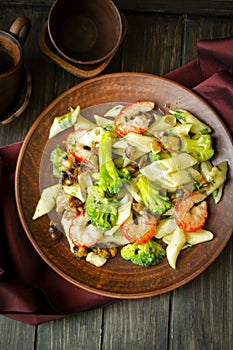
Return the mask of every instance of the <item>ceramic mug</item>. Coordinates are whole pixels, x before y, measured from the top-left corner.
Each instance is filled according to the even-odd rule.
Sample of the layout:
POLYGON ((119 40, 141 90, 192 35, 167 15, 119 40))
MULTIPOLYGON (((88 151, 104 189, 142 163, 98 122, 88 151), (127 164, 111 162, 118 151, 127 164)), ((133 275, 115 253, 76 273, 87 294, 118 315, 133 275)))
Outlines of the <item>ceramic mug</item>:
POLYGON ((50 10, 48 20, 48 31, 51 41, 55 48, 62 57, 74 64, 85 66, 96 65, 101 63, 112 55, 120 43, 122 32, 122 22, 120 13, 114 3, 110 0, 56 0, 50 10))
POLYGON ((31 25, 30 21, 27 17, 21 16, 15 19, 9 30, 10 31, 0 30, 0 118, 4 117, 9 111, 13 106, 17 98, 17 95, 19 91, 23 69, 24 64, 23 49, 23 45, 27 38, 31 25))

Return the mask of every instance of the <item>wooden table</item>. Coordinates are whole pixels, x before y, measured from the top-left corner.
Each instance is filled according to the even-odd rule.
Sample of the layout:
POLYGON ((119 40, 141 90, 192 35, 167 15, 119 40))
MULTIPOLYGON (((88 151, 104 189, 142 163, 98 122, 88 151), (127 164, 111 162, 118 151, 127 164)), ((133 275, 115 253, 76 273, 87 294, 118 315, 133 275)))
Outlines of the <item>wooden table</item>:
MULTIPOLYGON (((233 345, 233 300, 232 293, 233 287, 232 238, 224 251, 210 267, 192 282, 172 292, 147 299, 121 301, 121 302, 105 308, 69 316, 61 320, 53 321, 36 326, 27 325, 0 315, 0 350, 15 350, 78 349, 127 350, 131 349, 148 350, 156 349, 163 350, 169 349, 202 350, 231 350, 233 345)), ((103 73, 122 71, 132 71, 145 72, 162 75, 194 58, 196 53, 196 44, 198 40, 233 36, 233 1, 187 2, 169 6, 169 1, 122 1, 115 1, 126 17, 128 22, 128 31, 123 44, 112 61, 103 73)), ((0 0, 0 27, 8 29, 15 16, 24 15, 31 19, 32 27, 25 48, 25 60, 32 77, 32 93, 29 105, 25 112, 14 122, 0 128, 0 146, 23 140, 28 130, 41 111, 56 97, 69 88, 79 83, 80 79, 66 71, 56 64, 41 51, 38 45, 38 37, 47 18, 52 0, 43 1, 19 0, 10 1, 0 0)))

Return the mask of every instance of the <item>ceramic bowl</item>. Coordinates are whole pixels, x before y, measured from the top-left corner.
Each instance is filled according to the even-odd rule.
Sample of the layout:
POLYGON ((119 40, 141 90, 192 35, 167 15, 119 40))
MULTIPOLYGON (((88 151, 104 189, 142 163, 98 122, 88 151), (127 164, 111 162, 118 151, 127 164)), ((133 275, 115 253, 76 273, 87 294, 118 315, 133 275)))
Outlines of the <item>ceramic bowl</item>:
POLYGON ((111 0, 61 0, 57 0, 52 6, 49 13, 48 22, 48 30, 50 38, 54 46, 61 56, 74 64, 88 66, 98 64, 109 58, 119 44, 122 34, 122 23, 119 11, 111 0))

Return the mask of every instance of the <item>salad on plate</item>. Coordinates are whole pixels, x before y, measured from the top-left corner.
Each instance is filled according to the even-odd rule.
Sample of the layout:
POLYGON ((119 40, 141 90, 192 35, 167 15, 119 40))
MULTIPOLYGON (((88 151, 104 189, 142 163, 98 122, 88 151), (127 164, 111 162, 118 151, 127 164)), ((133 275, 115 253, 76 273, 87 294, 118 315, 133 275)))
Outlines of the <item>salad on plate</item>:
MULTIPOLYGON (((77 259, 84 259, 99 268, 119 253, 122 258, 134 264, 146 267, 158 264, 166 259, 172 268, 176 269, 178 257, 181 251, 194 245, 214 239, 214 234, 206 228, 208 213, 207 197, 212 196, 216 204, 220 201, 227 176, 228 165, 226 161, 213 165, 214 147, 211 128, 187 110, 179 109, 162 109, 157 107, 153 101, 137 101, 132 103, 117 104, 103 115, 93 114, 93 121, 83 117, 79 106, 60 116, 55 117, 49 133, 49 140, 66 130, 66 138, 52 150, 50 157, 53 167, 53 175, 56 179, 56 184, 43 189, 33 216, 34 220, 55 210, 59 217, 63 232, 69 243, 70 249, 77 259)), ((51 232, 55 229, 53 221, 50 227, 51 232)))

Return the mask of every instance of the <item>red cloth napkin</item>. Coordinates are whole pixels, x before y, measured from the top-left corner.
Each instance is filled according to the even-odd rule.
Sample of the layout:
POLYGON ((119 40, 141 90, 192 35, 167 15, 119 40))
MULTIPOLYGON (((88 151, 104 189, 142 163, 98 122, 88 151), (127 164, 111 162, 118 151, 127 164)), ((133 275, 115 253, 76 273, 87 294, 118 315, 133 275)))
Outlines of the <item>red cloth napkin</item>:
MULTIPOLYGON (((0 148, 0 269, 0 313, 25 323, 34 325, 51 320, 61 318, 68 314, 75 313, 101 307, 117 302, 118 300, 90 293, 72 285, 59 276, 42 261, 29 242, 24 232, 17 214, 14 189, 14 180, 15 168, 21 143, 18 143, 0 148)), ((233 39, 221 39, 223 40, 202 41, 197 43, 197 58, 185 65, 169 73, 165 76, 192 89, 204 98, 214 107, 228 127, 233 132, 233 39)))
POLYGON ((22 143, 17 143, 4 147, 0 147, 0 225, 1 229, 0 238, 0 313, 20 321, 33 325, 63 317, 68 314, 93 309, 102 306, 108 305, 116 301, 115 299, 93 294, 76 287, 59 276, 43 262, 31 245, 25 234, 18 217, 15 201, 14 182, 15 168, 19 151, 22 143))
POLYGON ((228 39, 205 40, 197 42, 197 58, 177 69, 167 74, 166 77, 180 83, 185 86, 191 89, 207 101, 216 111, 222 119, 225 124, 230 130, 231 134, 233 131, 233 38, 226 38, 228 39))

